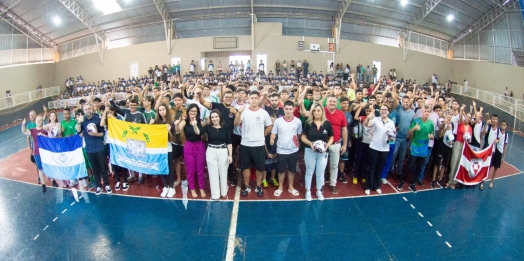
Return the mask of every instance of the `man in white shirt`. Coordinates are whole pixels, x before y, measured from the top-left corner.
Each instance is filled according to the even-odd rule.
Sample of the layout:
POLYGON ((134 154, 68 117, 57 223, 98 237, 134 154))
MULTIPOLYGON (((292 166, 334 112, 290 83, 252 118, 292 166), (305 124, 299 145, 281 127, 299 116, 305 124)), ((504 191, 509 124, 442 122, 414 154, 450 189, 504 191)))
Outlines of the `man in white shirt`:
POLYGON ((234 125, 237 126, 242 125, 241 133, 240 154, 240 167, 243 171, 244 184, 241 195, 243 196, 247 196, 251 190, 249 185, 250 175, 250 169, 254 167, 256 170, 256 193, 258 197, 263 197, 263 191, 261 185, 265 172, 265 137, 271 132, 272 126, 272 121, 266 110, 259 108, 260 94, 258 91, 251 91, 249 95, 249 107, 244 106, 239 109, 234 121, 234 125))
MULTIPOLYGON (((288 191, 294 196, 298 196, 299 192, 293 187, 294 177, 296 171, 296 167, 298 159, 299 142, 302 131, 302 124, 300 120, 293 115, 295 104, 291 101, 286 101, 284 104, 284 116, 276 119, 271 132, 270 145, 273 146, 278 134, 277 149, 276 147, 278 161, 277 168, 279 183, 279 188, 274 193, 275 196, 280 196, 283 191, 283 186, 286 170, 288 170, 288 191)), ((272 155, 273 158, 276 155, 272 155)))

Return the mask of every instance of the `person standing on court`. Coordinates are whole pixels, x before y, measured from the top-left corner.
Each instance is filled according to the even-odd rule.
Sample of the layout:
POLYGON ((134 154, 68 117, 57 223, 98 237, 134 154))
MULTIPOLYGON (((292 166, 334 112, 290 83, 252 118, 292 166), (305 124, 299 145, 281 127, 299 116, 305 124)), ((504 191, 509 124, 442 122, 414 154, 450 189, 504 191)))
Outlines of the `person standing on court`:
POLYGON ((108 177, 108 173, 104 140, 104 136, 105 132, 104 127, 100 126, 101 119, 98 115, 93 113, 92 105, 89 103, 85 103, 83 107, 85 115, 79 115, 76 127, 77 133, 82 133, 85 142, 85 146, 89 161, 91 165, 93 174, 95 178, 96 188, 95 194, 98 195, 102 192, 101 178, 103 179, 106 191, 109 194, 113 192, 109 184, 108 177), (91 131, 86 127, 90 124, 94 124, 96 128, 96 131, 91 131))
POLYGON ((251 190, 249 185, 250 175, 250 168, 254 167, 256 170, 256 193, 258 197, 263 197, 263 191, 261 185, 265 172, 265 160, 266 156, 265 145, 265 137, 272 131, 272 121, 267 111, 259 107, 260 95, 259 91, 251 91, 249 95, 249 106, 246 110, 246 106, 239 108, 234 121, 235 126, 242 125, 241 133, 240 154, 240 167, 243 171, 244 185, 242 189, 242 196, 247 196, 251 190))
POLYGON ((38 143, 37 136, 44 135, 42 136, 47 136, 48 132, 44 129, 42 116, 35 116, 34 127, 29 130, 26 126, 26 122, 25 117, 22 123, 21 131, 25 135, 32 138, 32 155, 36 165, 40 182, 42 183, 42 191, 46 193, 46 187, 42 164, 40 156, 38 143))
POLYGON ((330 191, 334 194, 339 194, 336 186, 338 174, 338 167, 340 155, 345 153, 347 146, 348 133, 347 130, 347 123, 346 118, 344 112, 337 109, 337 97, 334 95, 329 95, 327 98, 327 105, 325 111, 326 119, 332 124, 333 134, 333 144, 329 147, 330 183, 330 191))
POLYGON ((278 135, 278 140, 276 143, 277 160, 278 158, 277 168, 279 183, 279 188, 274 192, 274 196, 280 196, 283 191, 283 186, 286 170, 288 171, 288 191, 294 196, 298 196, 299 192, 293 187, 294 178, 298 159, 299 142, 302 131, 302 124, 300 120, 293 115, 295 104, 291 101, 286 101, 284 104, 284 116, 276 119, 271 132, 270 141, 271 146, 275 146, 275 141, 278 135))

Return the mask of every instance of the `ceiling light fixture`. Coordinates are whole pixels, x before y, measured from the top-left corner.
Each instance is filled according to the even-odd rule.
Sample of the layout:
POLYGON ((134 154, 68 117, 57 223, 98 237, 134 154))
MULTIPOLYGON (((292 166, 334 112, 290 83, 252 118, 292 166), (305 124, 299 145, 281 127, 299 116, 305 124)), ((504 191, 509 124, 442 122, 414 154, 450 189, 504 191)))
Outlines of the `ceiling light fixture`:
POLYGON ((408 0, 401 0, 400 2, 403 7, 407 5, 408 4, 408 0))
POLYGON ((117 0, 92 0, 96 7, 103 12, 104 16, 105 15, 117 12, 122 11, 122 9, 120 5, 115 1, 117 0))
POLYGON ((60 25, 61 23, 61 19, 57 16, 53 18, 53 22, 57 25, 60 25))
POLYGON ((451 14, 447 16, 447 20, 450 22, 454 20, 454 16, 451 14))

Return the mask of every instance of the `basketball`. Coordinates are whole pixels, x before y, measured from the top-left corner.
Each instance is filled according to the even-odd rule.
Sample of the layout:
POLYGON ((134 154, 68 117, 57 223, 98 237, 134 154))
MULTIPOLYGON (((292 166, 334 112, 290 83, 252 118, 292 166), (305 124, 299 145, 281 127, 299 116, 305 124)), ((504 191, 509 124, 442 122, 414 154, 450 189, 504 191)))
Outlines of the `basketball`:
POLYGON ((313 148, 315 152, 320 153, 324 153, 326 150, 325 146, 326 144, 325 142, 321 140, 318 140, 313 143, 313 148))
POLYGON ((93 135, 98 133, 96 125, 93 123, 89 123, 86 128, 86 129, 88 133, 89 134, 93 135))

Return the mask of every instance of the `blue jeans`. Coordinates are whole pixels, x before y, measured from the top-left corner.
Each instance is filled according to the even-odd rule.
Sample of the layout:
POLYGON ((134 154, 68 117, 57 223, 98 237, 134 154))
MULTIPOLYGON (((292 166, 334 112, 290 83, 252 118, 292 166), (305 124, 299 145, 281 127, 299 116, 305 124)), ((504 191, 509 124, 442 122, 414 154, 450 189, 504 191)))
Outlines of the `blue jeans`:
POLYGON ((432 147, 429 147, 428 150, 428 152, 426 156, 425 160, 423 164, 420 172, 418 176, 418 180, 423 180, 426 166, 428 162, 431 157, 432 151, 432 147))
POLYGON ((369 74, 366 74, 366 82, 369 82, 370 76, 369 74))
POLYGON ((313 173, 316 172, 316 185, 317 191, 321 189, 324 183, 324 174, 328 159, 328 153, 326 152, 322 153, 318 153, 314 152, 311 148, 305 148, 304 158, 306 167, 305 178, 305 186, 306 190, 310 190, 312 181, 313 173))
POLYGON ((376 83, 377 81, 377 74, 374 74, 373 77, 373 83, 376 83))
POLYGON ((395 146, 391 168, 392 172, 396 164, 396 173, 401 176, 405 158, 409 144, 409 142, 405 139, 396 139, 395 146))
POLYGON ((381 174, 381 178, 386 178, 391 167, 393 159, 393 155, 395 150, 395 144, 389 144, 389 152, 388 152, 386 161, 381 174))

